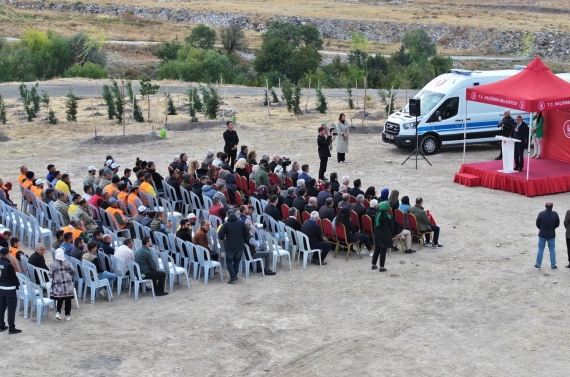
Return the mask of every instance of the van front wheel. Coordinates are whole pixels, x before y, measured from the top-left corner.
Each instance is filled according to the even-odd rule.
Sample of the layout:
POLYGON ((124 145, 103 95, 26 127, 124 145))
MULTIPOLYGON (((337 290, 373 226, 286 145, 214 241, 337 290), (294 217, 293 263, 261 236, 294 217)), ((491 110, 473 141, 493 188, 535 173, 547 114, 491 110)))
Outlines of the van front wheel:
POLYGON ((420 145, 421 152, 425 155, 432 155, 436 153, 438 149, 439 144, 437 139, 433 136, 431 135, 425 136, 427 137, 422 138, 420 145))

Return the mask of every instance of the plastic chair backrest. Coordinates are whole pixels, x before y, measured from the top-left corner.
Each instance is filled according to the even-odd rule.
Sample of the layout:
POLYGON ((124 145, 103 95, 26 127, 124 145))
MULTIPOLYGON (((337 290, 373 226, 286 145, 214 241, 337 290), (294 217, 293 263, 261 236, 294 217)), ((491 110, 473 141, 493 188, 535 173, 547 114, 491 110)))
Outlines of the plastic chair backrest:
POLYGON ((153 232, 154 238, 157 244, 160 251, 169 251, 168 245, 169 247, 168 239, 167 235, 161 232, 153 232))
POLYGON ((203 195, 204 205, 204 210, 207 211, 208 211, 213 204, 213 203, 212 199, 205 195, 203 195))
POLYGON ((190 191, 189 190, 190 199, 194 209, 204 209, 199 198, 194 192, 190 191))
POLYGON ((289 240, 292 245, 297 245, 297 238, 295 234, 296 232, 294 229, 288 226, 284 226, 285 230, 286 233, 289 240))
POLYGON ((235 197, 235 204, 238 208, 239 207, 243 205, 243 202, 241 194, 237 191, 234 193, 235 197))
POLYGON ((208 218, 211 224, 211 228, 217 230, 220 225, 222 224, 222 220, 220 217, 213 215, 209 215, 208 218))
POLYGON ((135 238, 140 239, 142 239, 144 233, 143 230, 143 225, 136 221, 132 221, 133 227, 135 231, 135 238))
POLYGON ((256 185, 254 180, 248 180, 249 189, 250 195, 253 195, 256 190, 256 185))
POLYGON ((83 278, 82 263, 80 260, 73 257, 70 257, 71 262, 72 266, 75 270, 75 274, 76 274, 75 278, 77 279, 77 278, 81 279, 83 278))
POLYGON ((112 271, 115 275, 119 276, 124 277, 126 276, 123 264, 122 264, 121 260, 113 256, 109 256, 112 264, 112 271))
POLYGON ((142 277, 140 271, 140 266, 135 261, 131 260, 127 260, 127 268, 129 272, 129 275, 130 279, 135 280, 142 280, 142 277))

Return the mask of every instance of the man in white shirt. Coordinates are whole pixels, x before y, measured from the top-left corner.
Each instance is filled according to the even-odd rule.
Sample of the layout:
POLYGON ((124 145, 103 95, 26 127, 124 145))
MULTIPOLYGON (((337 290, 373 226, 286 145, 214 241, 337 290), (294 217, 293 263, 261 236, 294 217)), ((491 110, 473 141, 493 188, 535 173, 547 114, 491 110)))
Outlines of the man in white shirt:
POLYGON ((81 197, 87 201, 88 201, 91 199, 93 191, 92 186, 84 186, 84 193, 81 197))
POLYGON ((115 249, 114 257, 120 260, 123 266, 124 274, 128 274, 127 260, 131 260, 134 261, 134 253, 132 249, 134 242, 131 238, 126 238, 123 242, 123 244, 115 249))

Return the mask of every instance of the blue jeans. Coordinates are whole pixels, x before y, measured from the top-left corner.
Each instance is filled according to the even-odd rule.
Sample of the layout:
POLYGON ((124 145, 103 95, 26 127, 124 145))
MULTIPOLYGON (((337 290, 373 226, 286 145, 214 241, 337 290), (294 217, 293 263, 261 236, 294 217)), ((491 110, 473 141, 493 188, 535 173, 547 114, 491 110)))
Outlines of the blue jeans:
POLYGON ((98 275, 99 280, 100 279, 108 279, 110 286, 113 287, 113 285, 116 279, 116 275, 113 273, 106 271, 103 272, 98 275))
POLYGON ((543 253, 545 248, 545 244, 548 243, 548 247, 550 252, 550 258, 551 268, 554 268, 556 265, 555 241, 556 238, 546 239, 539 237, 538 240, 538 251, 537 255, 536 266, 541 267, 543 257, 543 253))
POLYGON ((243 251, 239 252, 230 252, 226 251, 226 257, 225 255, 227 269, 230 275, 230 280, 237 280, 237 272, 239 271, 239 267, 242 255, 243 255, 243 251))

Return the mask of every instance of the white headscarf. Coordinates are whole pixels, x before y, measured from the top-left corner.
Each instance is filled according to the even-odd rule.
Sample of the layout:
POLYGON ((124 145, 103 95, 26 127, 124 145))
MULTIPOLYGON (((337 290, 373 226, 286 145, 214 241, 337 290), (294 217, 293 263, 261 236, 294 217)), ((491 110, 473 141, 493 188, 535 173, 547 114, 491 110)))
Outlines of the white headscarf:
POLYGON ((64 262, 66 259, 64 253, 64 249, 60 248, 57 248, 55 252, 55 259, 64 262))

